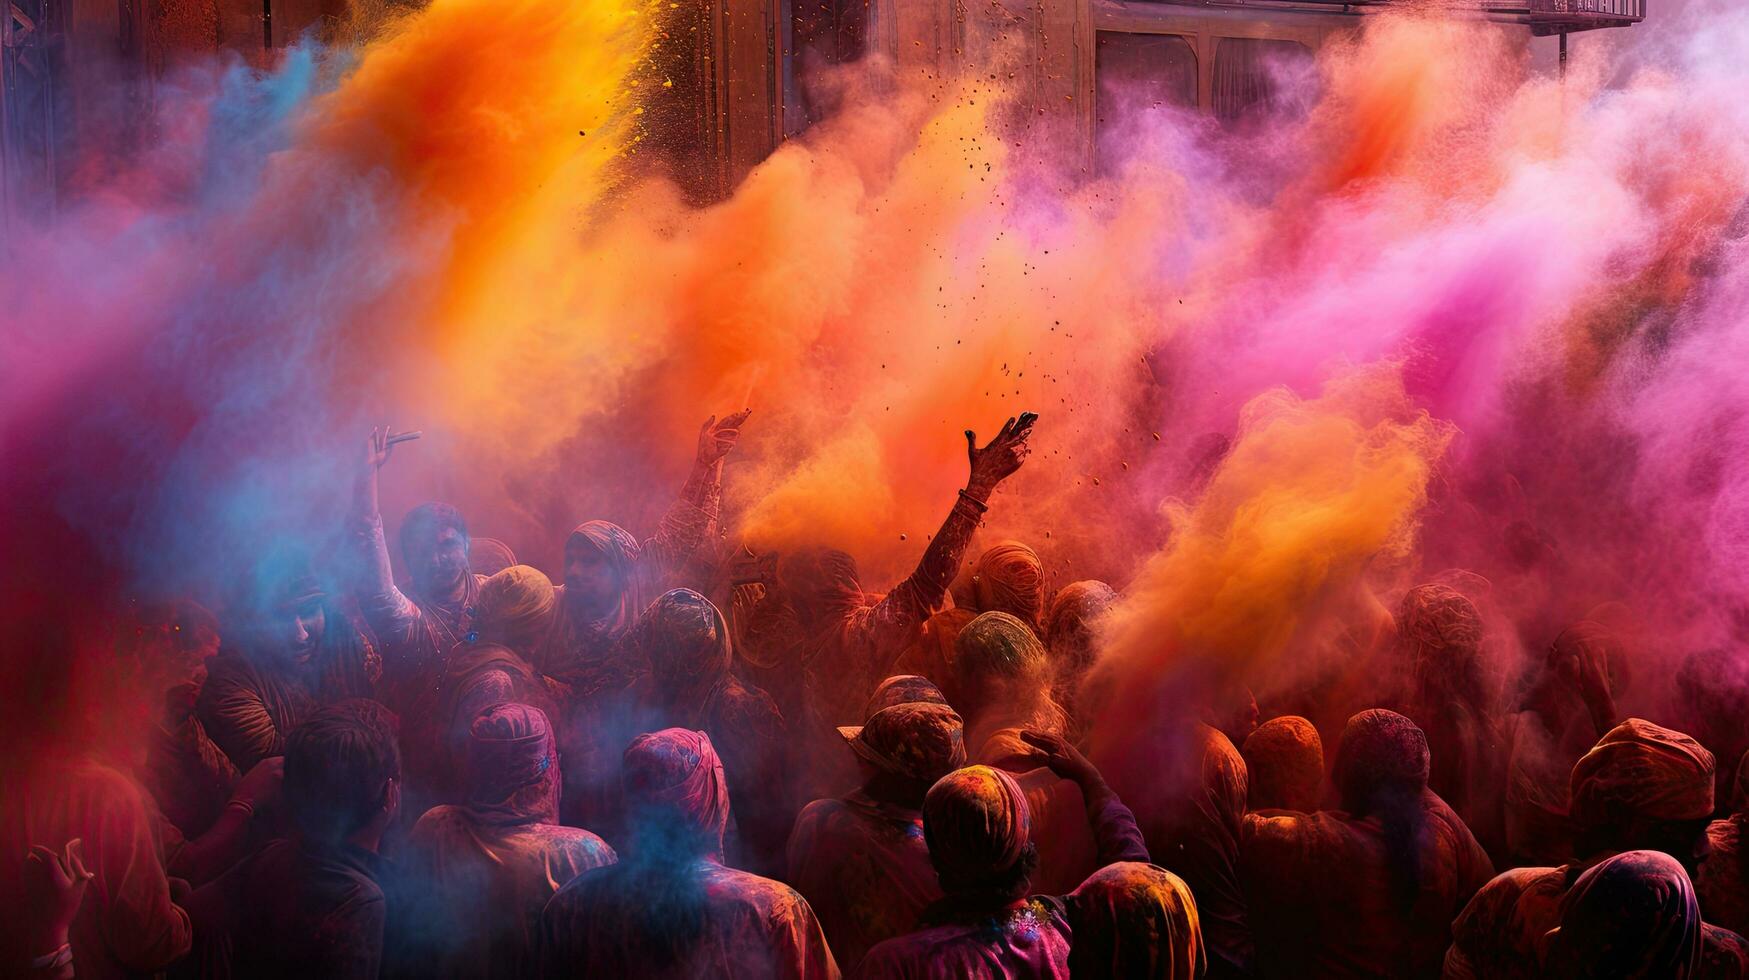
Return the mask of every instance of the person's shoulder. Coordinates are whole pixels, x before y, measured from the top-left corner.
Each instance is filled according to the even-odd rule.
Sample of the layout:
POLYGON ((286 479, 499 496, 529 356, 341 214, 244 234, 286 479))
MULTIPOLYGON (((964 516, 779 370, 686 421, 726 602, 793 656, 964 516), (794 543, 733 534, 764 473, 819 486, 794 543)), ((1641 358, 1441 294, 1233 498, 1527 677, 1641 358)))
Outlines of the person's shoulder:
POLYGON ((545 825, 542 829, 554 844, 573 854, 587 870, 617 863, 618 853, 599 835, 582 828, 559 825, 545 825))
POLYGON ((706 890, 712 901, 720 905, 742 908, 761 920, 787 920, 802 912, 811 917, 812 911, 804 897, 788 884, 740 870, 717 865, 706 872, 706 890))

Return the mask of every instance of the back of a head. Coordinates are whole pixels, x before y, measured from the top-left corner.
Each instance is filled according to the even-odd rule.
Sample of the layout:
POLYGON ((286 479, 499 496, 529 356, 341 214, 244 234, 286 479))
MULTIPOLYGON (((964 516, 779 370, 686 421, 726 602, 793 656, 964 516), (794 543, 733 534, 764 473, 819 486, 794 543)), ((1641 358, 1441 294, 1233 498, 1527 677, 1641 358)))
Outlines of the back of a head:
POLYGON ((538 570, 526 565, 514 565, 493 574, 481 585, 475 608, 475 626, 482 638, 505 643, 525 657, 531 645, 545 635, 556 607, 556 592, 549 578, 538 570))
POLYGON ((925 703, 947 705, 947 700, 937 685, 926 678, 918 675, 895 675, 886 678, 878 685, 865 706, 864 719, 869 718, 882 709, 900 704, 915 703, 925 703))
POLYGON ((1408 668, 1417 681, 1471 700, 1482 698, 1480 650, 1483 636, 1483 624, 1479 610, 1471 600, 1453 588, 1439 584, 1426 584, 1412 589, 1402 598, 1397 615, 1397 628, 1409 661, 1408 668))
POLYGON ((648 659, 653 677, 673 696, 696 688, 707 689, 727 677, 732 663, 732 646, 726 621, 720 611, 704 595, 689 589, 674 589, 657 598, 640 616, 633 635, 633 642, 639 652, 648 659))
POLYGON ((1344 810, 1359 818, 1376 817, 1380 823, 1394 899, 1405 905, 1413 903, 1421 890, 1427 813, 1420 799, 1429 779, 1431 759, 1425 735, 1408 717, 1383 709, 1368 709, 1349 718, 1338 751, 1334 774, 1344 810))
POLYGON ((723 838, 730 815, 730 801, 722 763, 706 732, 672 728, 635 737, 623 755, 622 776, 627 812, 639 845, 633 850, 636 861, 675 860, 688 863, 702 856, 721 856, 723 838))
POLYGON ((526 704, 507 702, 493 705, 476 716, 470 728, 466 759, 470 800, 491 808, 507 819, 557 823, 561 780, 555 738, 547 715, 538 708, 526 704))
POLYGON ((371 822, 384 807, 388 782, 401 776, 396 719, 388 709, 373 701, 351 698, 317 710, 289 734, 285 750, 284 795, 298 826, 308 838, 329 843, 338 842, 371 822))
POLYGON ((1156 978, 1160 980, 1192 980, 1203 975, 1207 962, 1197 907, 1188 885, 1175 875, 1151 864, 1121 861, 1098 870, 1065 899, 1074 938, 1068 957, 1071 977, 1156 978))
POLYGON ((1044 623, 1046 641, 1052 657, 1058 661, 1061 669, 1077 672, 1087 669, 1094 658, 1097 630, 1102 619, 1116 602, 1117 594, 1108 584, 1096 580, 1082 580, 1064 586, 1052 597, 1044 623))
POLYGON ((1321 738, 1310 721, 1300 716, 1280 716, 1261 725, 1246 738, 1241 749, 1249 777, 1249 808, 1254 809, 1279 809, 1309 812, 1317 809, 1323 796, 1324 760, 1321 738))
POLYGON ((839 728, 856 755, 889 779, 901 781, 919 795, 942 777, 964 765, 966 760, 962 719, 946 704, 911 702, 893 705, 876 712, 859 728, 839 728))
POLYGON ((944 891, 951 898, 962 897, 1002 904, 1025 896, 1038 856, 1031 839, 1031 815, 1024 793, 1009 773, 979 764, 943 776, 926 794, 923 807, 923 824, 930 855, 944 891))
POLYGON ((853 557, 841 550, 822 548, 806 548, 779 556, 775 570, 776 583, 784 596, 804 619, 811 619, 837 608, 850 608, 861 602, 863 594, 857 565, 853 557))
POLYGON ((963 680, 1044 678, 1048 664, 1045 649, 1031 628, 1017 617, 1001 612, 985 612, 976 617, 962 629, 956 640, 956 670, 963 680))
POLYGON ((1701 912, 1690 879, 1679 862, 1665 854, 1641 849, 1616 855, 1585 871, 1562 898, 1560 925, 1545 936, 1542 963, 1546 976, 1588 980, 1595 978, 1693 977, 1701 962, 1703 945, 1701 912))
POLYGON ((980 612, 1007 612, 1037 629, 1041 627, 1044 599, 1044 573, 1042 561, 1032 548, 1017 541, 1004 541, 986 550, 975 563, 973 574, 973 589, 980 612))
POLYGON ((1669 850, 1681 859, 1688 855, 1683 838, 1697 832, 1713 811, 1715 764, 1712 754, 1688 735, 1632 717, 1605 734, 1572 768, 1569 815, 1582 850, 1650 847, 1669 850))

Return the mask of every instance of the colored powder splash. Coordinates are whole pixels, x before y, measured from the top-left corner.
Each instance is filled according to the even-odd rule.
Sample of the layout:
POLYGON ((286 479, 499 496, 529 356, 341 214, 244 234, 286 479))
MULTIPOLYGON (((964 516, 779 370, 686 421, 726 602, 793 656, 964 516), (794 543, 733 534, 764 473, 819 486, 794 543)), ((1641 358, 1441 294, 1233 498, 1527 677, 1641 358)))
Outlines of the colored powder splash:
POLYGON ((348 49, 299 48, 272 74, 197 64, 164 89, 157 145, 95 178, 83 205, 18 247, 40 258, 37 269, 0 273, 19 313, 0 341, 8 498, 24 501, 7 528, 26 561, 15 595, 102 588, 211 595, 274 534, 335 543, 358 444, 373 423, 426 431, 385 473, 385 513, 438 496, 551 572, 566 528, 598 516, 647 534, 682 478, 699 421, 750 404, 756 411, 727 477, 727 527, 761 549, 823 541, 857 553, 873 585, 905 573, 946 511, 965 472, 963 428, 987 435, 1018 410, 1040 411, 1034 457, 995 500, 982 541, 1017 536, 1041 548, 1056 582, 1099 576, 1130 587, 1106 670, 1147 675, 1165 668, 1150 631, 1164 629, 1208 653, 1259 666, 1289 648, 1323 601, 1369 574, 1380 599, 1452 565, 1476 570, 1519 620, 1576 618, 1602 601, 1628 602, 1660 658, 1743 635, 1744 410, 1742 201, 1749 178, 1742 67, 1716 36, 1749 37, 1749 16, 1717 6, 1709 35, 1660 51, 1657 68, 1612 80, 1606 44, 1586 44, 1566 82, 1531 73, 1505 32, 1412 16, 1370 18, 1368 30, 1321 53, 1308 111, 1243 133, 1164 107, 1116 122, 1099 175, 1012 127, 998 82, 918 80, 872 65, 843 73, 841 113, 775 152, 726 202, 700 209, 642 169, 636 111, 663 97, 638 74, 662 9, 623 2, 441 0, 348 49))

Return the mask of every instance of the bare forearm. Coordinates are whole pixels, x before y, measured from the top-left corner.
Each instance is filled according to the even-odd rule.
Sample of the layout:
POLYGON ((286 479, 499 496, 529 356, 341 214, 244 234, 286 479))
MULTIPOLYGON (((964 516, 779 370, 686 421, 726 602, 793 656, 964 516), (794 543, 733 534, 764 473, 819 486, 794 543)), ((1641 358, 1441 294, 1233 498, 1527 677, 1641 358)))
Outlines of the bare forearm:
POLYGON ((231 801, 224 809, 211 828, 199 837, 189 841, 177 852, 168 869, 170 875, 185 879, 194 885, 202 884, 226 870, 240 858, 246 843, 253 807, 239 801, 231 801))

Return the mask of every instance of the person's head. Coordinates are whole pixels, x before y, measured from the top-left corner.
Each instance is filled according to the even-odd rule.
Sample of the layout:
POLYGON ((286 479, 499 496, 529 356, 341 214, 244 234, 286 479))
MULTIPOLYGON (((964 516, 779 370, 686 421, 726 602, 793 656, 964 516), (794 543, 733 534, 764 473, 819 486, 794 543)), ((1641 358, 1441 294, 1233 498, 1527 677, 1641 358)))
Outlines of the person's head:
POLYGON ((730 801, 722 763, 706 732, 672 728, 641 735, 633 740, 623 755, 622 778, 627 812, 633 831, 635 858, 641 862, 671 862, 722 857, 723 840, 730 814, 730 801))
POLYGON ((640 550, 637 540, 627 531, 606 521, 590 521, 576 527, 567 538, 564 551, 564 581, 567 601, 578 609, 595 616, 604 616, 618 608, 628 587, 640 550))
POLYGON ((878 710, 900 704, 921 703, 948 705, 947 700, 938 687, 927 678, 917 675, 893 675, 880 682, 866 704, 864 714, 865 719, 872 717, 878 710))
POLYGON ((274 550, 257 568, 250 602, 254 647, 270 662, 285 667, 301 669, 311 664, 321 646, 329 625, 325 592, 306 553, 293 547, 274 550))
POLYGON ((1582 858, 1605 851, 1648 849, 1664 851, 1691 867, 1705 853, 1704 830, 1714 808, 1714 756, 1690 736, 1632 717, 1605 734, 1572 768, 1569 815, 1575 838, 1575 854, 1582 858))
POLYGON ((400 547, 415 593, 421 596, 444 596, 461 587, 464 577, 469 574, 469 539, 466 522, 456 507, 440 502, 427 502, 412 509, 403 520, 399 534, 400 547))
POLYGON ((307 838, 334 844, 361 835, 379 834, 393 816, 399 802, 400 757, 395 716, 375 701, 351 699, 321 708, 296 727, 287 738, 284 767, 284 796, 299 828, 307 838))
POLYGON ((182 599, 141 608, 133 622, 133 646, 141 670, 164 688, 190 685, 196 692, 204 684, 208 662, 220 648, 220 629, 216 616, 202 605, 191 600, 182 599))
POLYGON ((1093 664, 1097 652, 1098 630, 1102 619, 1116 602, 1117 594, 1108 584, 1094 580, 1082 580, 1063 586, 1051 600, 1045 622, 1045 636, 1058 691, 1069 691, 1093 664))
POLYGON ((1385 709, 1369 709, 1350 717, 1339 745, 1333 776, 1345 811, 1357 818, 1375 817, 1379 820, 1388 857, 1393 895, 1399 903, 1412 903, 1419 894, 1422 883, 1426 812, 1421 800, 1429 779, 1431 758, 1425 734, 1407 717, 1385 709))
POLYGON ((973 566, 972 587, 977 609, 981 612, 1004 612, 1013 615, 1037 631, 1042 630, 1041 620, 1044 600, 1044 571, 1042 561, 1031 547, 1016 541, 1004 541, 984 551, 973 566))
POLYGON ((520 564, 510 546, 499 539, 487 537, 470 537, 468 553, 470 570, 475 574, 489 576, 510 567, 520 564))
POLYGON ((966 758, 962 722, 958 714, 944 704, 913 702, 893 705, 877 711, 862 726, 838 728, 866 773, 866 789, 877 798, 914 807, 920 806, 927 791, 938 779, 964 765, 966 758))
POLYGON ((986 612, 976 617, 962 629, 957 638, 955 668, 968 716, 976 716, 993 703, 1021 698, 1049 697, 1049 663, 1045 648, 1031 629, 1020 619, 1004 612, 986 612))
POLYGON ((1117 862, 1098 870, 1065 898, 1073 939, 1069 955, 1070 975, 1188 980, 1202 976, 1208 963, 1196 903, 1187 884, 1175 875, 1149 863, 1117 862))
POLYGON ((1310 721, 1300 716, 1281 716, 1264 723, 1246 737, 1241 750, 1249 777, 1249 807, 1254 810, 1277 809, 1311 812, 1317 810, 1323 797, 1324 759, 1321 738, 1310 721))
POLYGON ((1406 665, 1419 696, 1435 696, 1434 691, 1452 692, 1467 699, 1476 700, 1481 697, 1483 623, 1479 611, 1471 600, 1453 588, 1439 584, 1425 584, 1412 589, 1402 598, 1396 618, 1400 644, 1407 659, 1406 665))
POLYGON ((1703 951, 1702 918, 1694 888, 1682 865, 1668 855, 1650 850, 1634 850, 1606 859, 1582 874, 1561 899, 1559 925, 1544 936, 1542 964, 1544 975, 1556 978, 1632 977, 1691 977, 1697 972, 1703 951))
POLYGON ((540 709, 521 703, 499 703, 481 712, 471 724, 466 753, 466 773, 470 800, 513 822, 557 823, 561 784, 556 744, 548 718, 540 709))
POLYGON ((704 596, 690 589, 674 589, 660 596, 641 615, 632 635, 634 648, 649 660, 652 680, 663 697, 674 703, 687 703, 701 699, 728 677, 732 663, 732 647, 726 621, 720 611, 704 596))
POLYGON ((474 625, 480 642, 498 643, 526 657, 549 630, 556 604, 555 589, 545 574, 529 566, 516 565, 495 573, 482 584, 476 601, 474 625))
POLYGON ((856 606, 863 598, 858 569, 853 557, 842 551, 824 548, 805 548, 779 556, 775 570, 776 586, 804 625, 813 625, 856 606))
POLYGON ((1012 776, 995 768, 979 765, 960 769, 941 778, 927 791, 922 810, 925 836, 931 859, 944 892, 950 898, 999 906, 1023 898, 1030 890, 1031 876, 1038 864, 1037 848, 1030 839, 1031 817, 1026 798, 1012 776))

